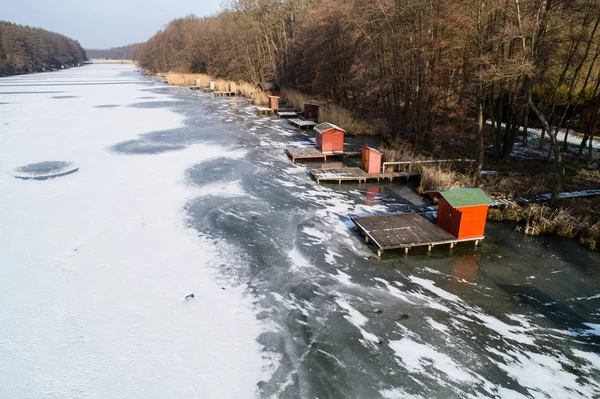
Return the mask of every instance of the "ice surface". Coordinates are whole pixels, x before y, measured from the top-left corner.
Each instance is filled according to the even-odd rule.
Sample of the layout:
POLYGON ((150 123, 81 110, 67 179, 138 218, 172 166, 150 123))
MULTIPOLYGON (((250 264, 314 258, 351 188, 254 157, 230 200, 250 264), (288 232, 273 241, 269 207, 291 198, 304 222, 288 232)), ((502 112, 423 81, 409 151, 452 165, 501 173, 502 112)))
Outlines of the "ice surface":
MULTIPOLYGON (((24 80, 5 78, 0 89, 0 100, 12 100, 0 108, 0 120, 9 123, 0 129, 0 208, 2 212, 0 258, 0 398, 252 398, 266 365, 255 337, 263 332, 243 286, 222 287, 215 277, 214 265, 230 261, 219 242, 202 238, 185 226, 184 205, 198 194, 198 188, 185 184, 185 171, 192 165, 217 157, 228 157, 230 152, 215 146, 193 145, 174 152, 136 156, 117 154, 108 149, 116 143, 139 138, 139 134, 182 127, 184 116, 163 108, 129 107, 148 85, 144 78, 131 76, 134 66, 94 65, 52 73, 31 75, 24 80), (65 159, 82 168, 76 174, 35 184, 15 179, 12 172, 17 168, 49 159, 65 159), (57 101, 42 92, 49 88, 80 98, 57 101), (184 301, 184 296, 195 292, 195 301, 184 301), (96 107, 103 104, 119 105, 109 109, 96 107)), ((158 100, 169 102, 167 94, 155 94, 158 100)))
POLYGON ((46 161, 24 166, 15 169, 15 177, 20 179, 27 180, 31 179, 40 180, 44 180, 57 177, 65 176, 78 171, 79 167, 73 163, 61 161, 46 161))

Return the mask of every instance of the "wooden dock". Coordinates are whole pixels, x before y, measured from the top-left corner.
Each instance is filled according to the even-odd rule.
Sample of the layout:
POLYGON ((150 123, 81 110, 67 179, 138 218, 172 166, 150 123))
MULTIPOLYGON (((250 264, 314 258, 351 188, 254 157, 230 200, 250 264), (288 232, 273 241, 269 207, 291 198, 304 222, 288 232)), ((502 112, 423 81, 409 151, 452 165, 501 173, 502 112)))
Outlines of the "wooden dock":
POLYGON ((236 96, 236 94, 235 92, 227 91, 214 91, 214 96, 217 97, 231 97, 236 96))
POLYGON ((355 229, 364 234, 366 243, 372 243, 377 249, 377 254, 380 258, 385 250, 400 249, 404 249, 407 254, 409 249, 414 247, 427 246, 430 252, 434 246, 448 244, 453 248, 456 243, 463 242, 474 241, 477 246, 480 240, 484 240, 484 236, 470 238, 458 239, 414 212, 408 213, 401 213, 371 216, 357 217, 353 217, 352 220, 355 224, 355 229))
POLYGON ((294 164, 298 160, 316 160, 323 159, 323 161, 327 161, 327 156, 320 151, 315 148, 293 147, 286 149, 286 152, 291 159, 294 164))
POLYGON ((280 118, 292 118, 297 116, 297 112, 293 111, 278 111, 277 113, 280 118))
POLYGON ((300 129, 312 129, 315 125, 316 127, 317 123, 312 121, 303 120, 298 118, 291 118, 293 119, 289 119, 289 122, 300 129))
POLYGON ((420 176, 420 172, 399 172, 377 173, 367 173, 363 170, 357 167, 347 167, 349 168, 333 169, 311 169, 310 173, 319 185, 322 182, 336 182, 340 184, 345 181, 365 183, 369 180, 388 180, 392 181, 396 178, 403 177, 409 178, 415 176, 420 176))
POLYGON ((258 106, 254 107, 259 115, 273 114, 274 112, 274 110, 268 107, 258 106))

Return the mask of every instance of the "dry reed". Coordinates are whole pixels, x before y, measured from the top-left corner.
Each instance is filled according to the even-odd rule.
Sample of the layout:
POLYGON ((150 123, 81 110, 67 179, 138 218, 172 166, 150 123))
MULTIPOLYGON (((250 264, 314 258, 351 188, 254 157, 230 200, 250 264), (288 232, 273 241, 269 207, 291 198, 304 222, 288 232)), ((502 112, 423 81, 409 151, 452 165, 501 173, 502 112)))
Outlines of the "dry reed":
POLYGON ((370 124, 365 121, 355 118, 351 112, 334 104, 327 104, 319 107, 319 121, 332 123, 342 128, 347 131, 347 134, 356 135, 372 135, 377 134, 370 124))
POLYGON ((299 110, 303 110, 303 103, 307 102, 311 102, 310 98, 302 93, 295 90, 287 89, 283 88, 280 93, 282 103, 287 104, 285 105, 290 106, 299 110))
MULTIPOLYGON (((190 86, 196 84, 196 79, 200 79, 200 87, 209 87, 210 82, 215 82, 215 90, 220 91, 229 91, 229 81, 221 79, 216 79, 208 75, 202 74, 181 73, 173 72, 159 74, 166 79, 169 85, 180 86, 190 86)), ((256 104, 267 104, 268 100, 266 93, 249 83, 241 82, 236 84, 236 91, 248 98, 253 99, 256 104)))
POLYGON ((417 192, 422 193, 428 191, 433 191, 450 189, 468 187, 472 185, 472 182, 469 176, 459 173, 448 168, 433 166, 425 164, 421 165, 417 164, 413 169, 421 171, 421 181, 417 192))

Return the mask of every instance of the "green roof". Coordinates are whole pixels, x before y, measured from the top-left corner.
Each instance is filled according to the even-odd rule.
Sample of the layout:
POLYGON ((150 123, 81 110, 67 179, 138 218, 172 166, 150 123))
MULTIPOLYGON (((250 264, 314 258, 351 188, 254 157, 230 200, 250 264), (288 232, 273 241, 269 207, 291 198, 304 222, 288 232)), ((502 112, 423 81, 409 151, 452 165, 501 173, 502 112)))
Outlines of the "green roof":
POLYGON ((481 188, 464 188, 463 189, 443 190, 438 193, 454 208, 470 206, 487 205, 491 205, 493 201, 481 188))

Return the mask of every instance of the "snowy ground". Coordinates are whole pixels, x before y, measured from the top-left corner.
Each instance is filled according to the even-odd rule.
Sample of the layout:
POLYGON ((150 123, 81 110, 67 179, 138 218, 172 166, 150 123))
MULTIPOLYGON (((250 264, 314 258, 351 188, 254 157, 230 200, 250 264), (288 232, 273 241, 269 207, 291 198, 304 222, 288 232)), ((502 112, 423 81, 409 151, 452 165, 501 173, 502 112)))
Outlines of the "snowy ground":
POLYGON ((199 237, 185 225, 184 204, 203 190, 184 184, 184 172, 190 165, 217 157, 241 157, 243 152, 226 151, 218 147, 198 145, 175 152, 152 155, 122 155, 109 150, 112 145, 154 130, 174 129, 183 126, 183 117, 168 108, 132 106, 138 104, 174 101, 168 95, 149 92, 150 83, 133 72, 134 66, 96 65, 57 72, 0 79, 0 299, 0 398, 252 398, 266 366, 256 339, 262 330, 243 288, 218 280, 213 265, 223 261, 214 250, 220 244, 199 237), (77 164, 79 172, 43 181, 15 179, 16 169, 43 161, 62 161, 77 164), (185 295, 195 292, 195 300, 185 301, 185 295))
MULTIPOLYGON (((522 143, 523 128, 519 128, 519 135, 513 149, 513 155, 523 158, 537 159, 547 157, 551 146, 551 140, 547 133, 545 135, 543 148, 539 149, 539 143, 543 129, 529 127, 527 137, 528 144, 524 147, 522 143)), ((574 133, 571 129, 567 138, 567 143, 573 153, 577 153, 582 139, 582 134, 574 133)), ((563 148, 563 144, 566 132, 566 128, 560 128, 557 134, 557 140, 560 145, 561 151, 563 148)), ((600 148, 600 138, 596 137, 592 142, 592 151, 594 158, 600 148)), ((587 143, 583 153, 586 156, 589 148, 587 143)), ((506 123, 502 123, 502 126, 505 127, 506 123)), ((486 123, 491 124, 489 120, 486 123)), ((566 156, 568 154, 563 152, 566 156)))

